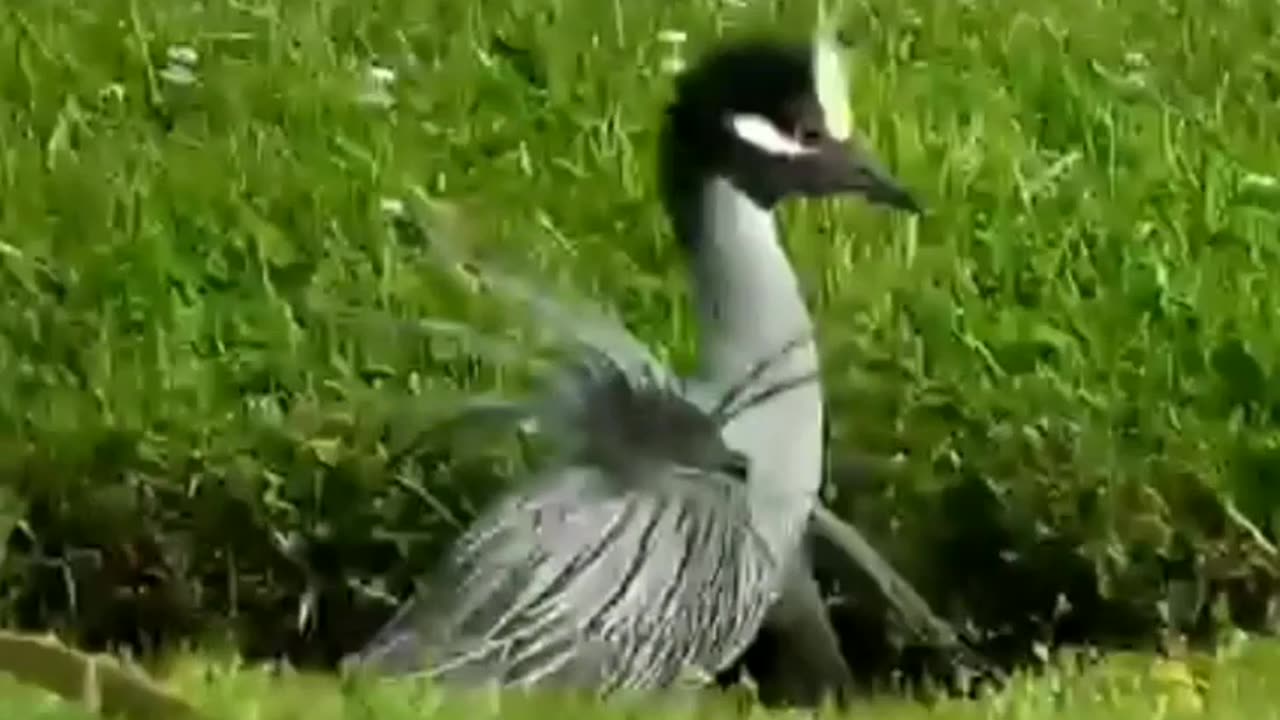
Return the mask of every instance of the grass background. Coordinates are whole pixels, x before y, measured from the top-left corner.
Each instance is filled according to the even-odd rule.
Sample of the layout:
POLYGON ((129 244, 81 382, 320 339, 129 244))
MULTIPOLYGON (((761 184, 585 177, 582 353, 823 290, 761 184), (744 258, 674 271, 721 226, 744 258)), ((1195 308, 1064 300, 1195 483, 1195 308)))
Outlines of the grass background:
MULTIPOLYGON (((480 247, 608 304, 681 368, 694 355, 683 268, 655 200, 651 169, 659 110, 670 87, 661 29, 684 30, 689 58, 721 34, 806 31, 814 9, 797 3, 759 2, 209 0, 189 3, 6 2, 0 13, 0 532, 9 536, 0 570, 0 614, 13 626, 54 628, 79 645, 146 648, 191 641, 323 667, 367 636, 448 537, 520 467, 506 444, 457 453, 452 438, 432 437, 399 451, 458 392, 519 387, 520 362, 498 362, 485 345, 425 329, 420 318, 446 316, 525 338, 506 310, 448 279, 417 238, 396 231, 384 207, 418 187, 456 203, 480 247), (371 84, 373 66, 395 71, 389 86, 371 84)), ((856 124, 868 143, 929 208, 918 224, 852 202, 788 207, 787 242, 817 316, 834 427, 833 474, 850 458, 877 458, 875 477, 829 487, 832 504, 863 527, 947 617, 976 629, 987 651, 1008 663, 1029 657, 1036 642, 1150 646, 1172 628, 1211 640, 1224 625, 1273 628, 1280 462, 1280 341, 1274 329, 1280 284, 1280 9, 1266 0, 928 3, 850 2, 856 124)), ((875 644, 836 611, 856 662, 875 644)))

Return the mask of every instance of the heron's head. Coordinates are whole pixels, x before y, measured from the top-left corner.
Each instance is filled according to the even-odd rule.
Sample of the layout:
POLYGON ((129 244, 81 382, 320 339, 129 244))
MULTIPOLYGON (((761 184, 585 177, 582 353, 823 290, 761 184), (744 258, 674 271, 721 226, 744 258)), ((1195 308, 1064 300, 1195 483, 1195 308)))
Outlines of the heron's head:
POLYGON ((918 212, 918 204, 855 138, 851 128, 847 78, 843 53, 833 37, 820 32, 809 44, 788 45, 770 41, 741 41, 717 48, 678 78, 675 97, 668 109, 664 137, 663 173, 667 194, 688 192, 693 185, 715 175, 729 180, 761 206, 770 207, 791 196, 817 197, 849 193, 860 194, 870 202, 918 212))

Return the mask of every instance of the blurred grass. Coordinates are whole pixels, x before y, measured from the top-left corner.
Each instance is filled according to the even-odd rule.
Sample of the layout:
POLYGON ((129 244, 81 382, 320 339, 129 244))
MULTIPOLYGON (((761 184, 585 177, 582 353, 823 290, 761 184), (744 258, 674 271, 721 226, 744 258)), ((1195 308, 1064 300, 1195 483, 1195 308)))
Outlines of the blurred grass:
MULTIPOLYGON (((520 373, 476 360, 472 343, 408 329, 420 317, 446 315, 501 329, 505 314, 446 280, 414 239, 395 232, 384 208, 419 185, 456 203, 488 252, 505 254, 608 304, 682 368, 694 352, 683 270, 654 199, 650 169, 659 111, 669 87, 659 29, 685 30, 689 55, 726 33, 807 29, 811 9, 796 3, 719 2, 218 0, 191 2, 7 3, 0 11, 0 309, 0 490, 0 523, 14 518, 0 585, 11 623, 61 628, 88 645, 164 642, 228 630, 246 653, 330 660, 377 621, 351 610, 379 594, 401 595, 433 551, 517 467, 504 447, 464 462, 438 442, 406 464, 393 462, 394 447, 454 392, 518 386, 520 373), (385 88, 369 78, 374 66, 395 72, 385 88)), ((930 3, 856 2, 846 31, 856 47, 855 118, 870 145, 930 209, 918 225, 853 203, 789 207, 788 243, 818 317, 836 439, 834 453, 894 458, 888 477, 834 489, 833 504, 862 523, 949 616, 1011 641, 1146 641, 1164 624, 1191 630, 1229 621, 1263 630, 1273 623, 1280 465, 1280 340, 1273 328, 1280 299, 1280 9, 1266 0, 930 3)))
MULTIPOLYGON (((568 695, 496 693, 492 692, 444 693, 426 683, 406 682, 376 684, 357 677, 341 681, 327 675, 297 672, 284 668, 249 666, 225 658, 188 656, 174 659, 165 672, 168 687, 188 699, 209 720, 252 717, 267 720, 290 718, 505 718, 700 718, 863 717, 917 719, 934 717, 1033 720, 1044 718, 1224 718, 1253 717, 1265 720, 1280 716, 1274 702, 1276 670, 1280 661, 1280 647, 1273 641, 1238 640, 1227 652, 1158 659, 1143 654, 1121 653, 1088 660, 1067 653, 1057 658, 1043 675, 1018 674, 1007 687, 974 700, 944 699, 931 701, 892 695, 868 698, 840 713, 828 707, 814 714, 767 711, 751 704, 749 695, 737 692, 655 698, 615 698, 605 703, 568 695)), ((9 717, 80 718, 92 716, 75 706, 0 678, 0 708, 11 710, 9 717)))
MULTIPOLYGON (((1007 688, 978 700, 944 700, 928 703, 900 697, 871 698, 841 713, 826 708, 817 717, 944 718, 1022 718, 1245 717, 1274 718, 1280 715, 1273 705, 1275 668, 1280 660, 1275 643, 1247 641, 1220 655, 1156 661, 1141 655, 1119 654, 1094 663, 1079 664, 1078 659, 1062 656, 1044 676, 1019 675, 1007 688)), ((425 708, 431 717, 574 718, 644 717, 693 718, 787 717, 787 712, 767 711, 744 704, 744 695, 728 693, 697 698, 616 700, 602 705, 581 699, 534 695, 520 700, 482 692, 468 697, 446 695, 428 686, 411 684, 372 686, 350 683, 341 692, 329 678, 224 666, 188 661, 175 665, 170 681, 214 717, 242 717, 251 712, 262 718, 293 717, 303 705, 318 713, 310 717, 422 717, 425 708)))

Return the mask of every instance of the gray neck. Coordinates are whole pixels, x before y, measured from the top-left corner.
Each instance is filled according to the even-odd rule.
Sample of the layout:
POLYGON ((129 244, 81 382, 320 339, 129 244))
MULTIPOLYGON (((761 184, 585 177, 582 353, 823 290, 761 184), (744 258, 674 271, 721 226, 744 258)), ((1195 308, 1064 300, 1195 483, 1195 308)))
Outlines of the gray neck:
MULTIPOLYGON (((739 379, 761 359, 775 357, 789 344, 802 340, 811 345, 812 324, 794 272, 781 245, 772 211, 761 207, 725 179, 713 178, 703 186, 699 203, 689 208, 697 217, 685 226, 698 235, 686 243, 692 252, 691 261, 702 344, 702 371, 706 380, 732 382, 739 379)), ((782 358, 773 375, 787 362, 782 358)))
MULTIPOLYGON (((701 338, 702 380, 719 389, 742 380, 763 358, 773 361, 752 388, 760 388, 818 372, 818 355, 812 336, 813 326, 793 270, 780 243, 773 213, 755 202, 724 178, 711 178, 684 207, 685 217, 675 219, 690 252, 701 338)), ((821 473, 823 403, 820 384, 815 380, 776 395, 735 418, 723 431, 728 444, 746 455, 751 463, 751 494, 755 525, 772 548, 787 558, 798 543, 815 500, 821 473)))

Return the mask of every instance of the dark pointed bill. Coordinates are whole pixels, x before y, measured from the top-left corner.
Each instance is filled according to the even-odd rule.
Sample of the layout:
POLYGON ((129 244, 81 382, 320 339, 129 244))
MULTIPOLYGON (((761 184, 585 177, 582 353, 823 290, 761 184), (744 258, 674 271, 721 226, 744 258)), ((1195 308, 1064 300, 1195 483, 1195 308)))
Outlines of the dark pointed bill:
POLYGON ((870 202, 897 208, 917 215, 923 210, 912 194, 890 175, 870 153, 853 142, 833 143, 823 149, 824 163, 830 163, 832 171, 838 178, 837 182, 845 190, 863 195, 870 202))
POLYGON ((812 44, 812 69, 816 96, 822 113, 827 137, 817 148, 818 184, 830 192, 855 192, 864 196, 868 201, 916 213, 921 211, 919 204, 873 157, 854 140, 849 95, 849 75, 847 54, 837 38, 840 12, 827 9, 825 2, 819 2, 819 11, 812 44))

